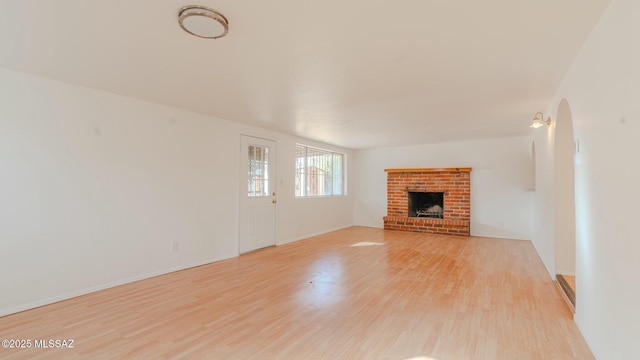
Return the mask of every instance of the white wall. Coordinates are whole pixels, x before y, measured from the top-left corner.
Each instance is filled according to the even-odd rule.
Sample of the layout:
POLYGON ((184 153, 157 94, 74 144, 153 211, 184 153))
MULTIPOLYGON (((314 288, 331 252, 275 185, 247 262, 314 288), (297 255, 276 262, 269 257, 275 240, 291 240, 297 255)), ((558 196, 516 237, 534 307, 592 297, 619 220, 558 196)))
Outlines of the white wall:
MULTIPOLYGON (((576 214, 576 272, 577 284, 575 320, 596 357, 600 359, 636 359, 640 353, 640 306, 640 283, 637 278, 640 273, 640 236, 637 228, 640 198, 640 169, 637 165, 640 152, 640 28, 640 2, 633 0, 614 0, 589 37, 547 111, 555 112, 563 98, 568 102, 574 122, 575 137, 579 144, 580 152, 575 156, 576 214)), ((544 259, 554 258, 553 250, 548 249, 555 239, 534 234, 534 242, 544 259)), ((550 144, 553 140, 553 127, 536 134, 536 144, 550 144)), ((538 190, 537 202, 551 202, 554 192, 544 188, 538 190)), ((538 156, 538 162, 543 171, 553 172, 553 159, 538 156)), ((541 215, 543 208, 536 203, 535 210, 537 216, 541 215)), ((546 227, 548 232, 548 224, 538 221, 537 226, 546 227)))
MULTIPOLYGON (((295 142, 299 141, 313 145, 322 145, 290 136, 168 107, 36 77, 0 68, 0 283, 4 286, 0 298, 0 316, 99 289, 130 281, 231 257, 237 256, 240 134, 245 134, 269 138, 278 141, 278 204, 277 243, 281 244, 352 224, 352 198, 347 196, 328 199, 295 200, 293 182, 295 142), (178 241, 179 252, 171 253, 171 244, 178 241)), ((324 146, 339 151, 352 155, 350 151, 324 146)))
POLYGON ((547 127, 534 130, 535 138, 536 163, 535 176, 535 191, 533 195, 532 213, 533 223, 533 236, 532 243, 551 277, 555 278, 556 271, 555 254, 555 187, 553 167, 546 166, 546 164, 553 164, 553 142, 550 140, 552 135, 552 129, 547 127))
POLYGON ((383 227, 383 218, 386 214, 387 209, 385 168, 429 168, 452 167, 472 167, 471 178, 471 235, 481 236, 520 239, 531 239, 531 194, 532 178, 531 139, 527 137, 510 138, 388 148, 357 150, 355 156, 355 171, 358 176, 354 183, 355 200, 355 209, 354 220, 357 225, 383 227))
POLYGON ((555 223, 555 256, 556 274, 575 275, 575 253, 576 249, 575 234, 575 200, 574 149, 573 130, 571 113, 567 101, 560 103, 553 127, 554 133, 554 159, 555 223))

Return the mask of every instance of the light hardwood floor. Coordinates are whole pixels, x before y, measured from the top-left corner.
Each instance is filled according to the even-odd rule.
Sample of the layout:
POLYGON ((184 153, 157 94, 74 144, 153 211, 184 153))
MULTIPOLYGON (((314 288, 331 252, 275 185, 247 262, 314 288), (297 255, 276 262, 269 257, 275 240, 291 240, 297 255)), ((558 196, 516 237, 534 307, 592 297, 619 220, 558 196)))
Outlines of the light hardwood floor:
POLYGON ((576 295, 576 285, 575 276, 564 275, 559 273, 556 277, 558 286, 560 290, 563 294, 564 298, 571 310, 575 313, 576 295))
POLYGON ((572 315, 530 243, 526 241, 419 234, 360 227, 352 227, 287 245, 270 248, 212 264, 132 283, 43 307, 0 318, 0 339, 74 339, 74 349, 0 349, 1 359, 81 358, 92 359, 178 359, 182 358, 233 359, 593 359, 592 355, 572 319, 572 315), (360 242, 378 243, 383 245, 351 246, 360 242))
POLYGON ((576 283, 575 276, 565 275, 563 275, 563 276, 571 289, 575 292, 576 290, 576 283))

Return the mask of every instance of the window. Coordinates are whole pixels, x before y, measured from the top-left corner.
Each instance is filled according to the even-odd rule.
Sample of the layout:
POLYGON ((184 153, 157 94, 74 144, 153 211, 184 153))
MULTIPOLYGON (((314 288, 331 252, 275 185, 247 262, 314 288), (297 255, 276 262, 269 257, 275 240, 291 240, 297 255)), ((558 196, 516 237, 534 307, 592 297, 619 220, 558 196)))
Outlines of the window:
POLYGON ((327 150, 297 144, 296 149, 295 172, 295 197, 327 196, 344 195, 344 154, 337 153, 327 150))
POLYGON ((248 197, 264 197, 269 196, 269 148, 254 145, 250 145, 248 149, 248 197))

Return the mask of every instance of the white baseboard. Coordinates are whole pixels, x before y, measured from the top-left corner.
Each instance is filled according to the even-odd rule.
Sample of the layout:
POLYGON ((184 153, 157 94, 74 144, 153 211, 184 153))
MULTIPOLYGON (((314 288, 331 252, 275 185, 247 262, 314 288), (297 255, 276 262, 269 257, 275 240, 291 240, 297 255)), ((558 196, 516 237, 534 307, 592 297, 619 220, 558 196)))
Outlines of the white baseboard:
POLYGON ((187 269, 212 263, 230 258, 228 257, 224 257, 222 258, 216 258, 185 265, 175 267, 124 279, 109 283, 71 292, 57 296, 31 302, 17 306, 5 309, 0 309, 0 317, 28 310, 47 305, 66 300, 91 293, 122 285, 170 273, 187 269))
POLYGON ((315 233, 308 234, 298 238, 287 240, 282 241, 278 241, 276 245, 278 246, 283 245, 310 238, 316 236, 322 235, 327 233, 343 229, 351 227, 356 225, 350 224, 352 225, 348 225, 335 228, 315 233))

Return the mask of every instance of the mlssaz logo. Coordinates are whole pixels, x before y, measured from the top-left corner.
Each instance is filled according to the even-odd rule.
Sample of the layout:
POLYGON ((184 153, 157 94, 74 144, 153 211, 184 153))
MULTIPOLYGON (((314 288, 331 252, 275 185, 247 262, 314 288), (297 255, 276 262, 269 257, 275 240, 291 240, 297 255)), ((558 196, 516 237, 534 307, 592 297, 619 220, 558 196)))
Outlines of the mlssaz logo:
POLYGON ((74 341, 76 340, 70 339, 66 340, 56 339, 51 339, 47 340, 42 339, 38 340, 34 340, 34 347, 37 348, 74 348, 74 341))

